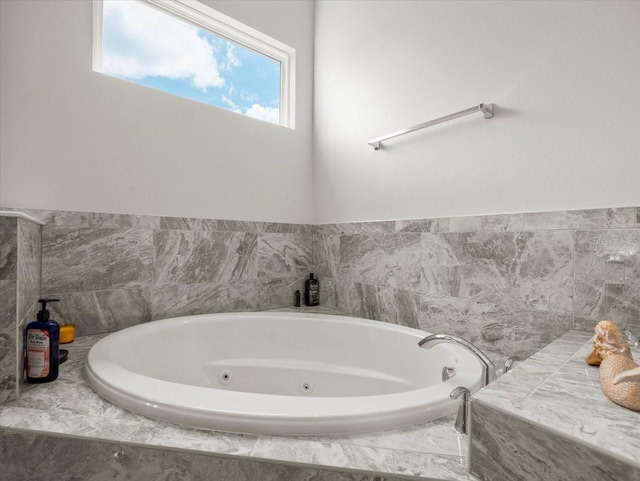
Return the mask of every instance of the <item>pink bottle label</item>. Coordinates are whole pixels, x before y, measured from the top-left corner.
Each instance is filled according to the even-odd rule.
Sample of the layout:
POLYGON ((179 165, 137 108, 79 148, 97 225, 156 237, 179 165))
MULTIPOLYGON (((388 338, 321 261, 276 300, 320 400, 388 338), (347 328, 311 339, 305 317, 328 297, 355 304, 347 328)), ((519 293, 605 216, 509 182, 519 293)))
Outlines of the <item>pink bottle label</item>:
POLYGON ((48 331, 39 329, 28 329, 26 342, 27 346, 27 375, 32 378, 43 378, 49 375, 50 369, 50 334, 48 331))

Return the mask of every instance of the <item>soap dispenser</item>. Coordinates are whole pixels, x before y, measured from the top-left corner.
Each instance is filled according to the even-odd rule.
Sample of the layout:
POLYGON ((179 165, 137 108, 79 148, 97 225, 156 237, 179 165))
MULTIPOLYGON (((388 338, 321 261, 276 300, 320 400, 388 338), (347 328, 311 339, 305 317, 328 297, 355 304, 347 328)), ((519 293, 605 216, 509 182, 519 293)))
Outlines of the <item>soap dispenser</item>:
POLYGON ((60 328, 58 323, 54 320, 50 318, 50 314, 46 307, 47 303, 60 301, 58 299, 39 299, 38 301, 43 305, 37 316, 37 320, 32 322, 27 325, 25 338, 27 382, 32 383, 43 383, 53 381, 58 377, 59 359, 59 338, 60 328))

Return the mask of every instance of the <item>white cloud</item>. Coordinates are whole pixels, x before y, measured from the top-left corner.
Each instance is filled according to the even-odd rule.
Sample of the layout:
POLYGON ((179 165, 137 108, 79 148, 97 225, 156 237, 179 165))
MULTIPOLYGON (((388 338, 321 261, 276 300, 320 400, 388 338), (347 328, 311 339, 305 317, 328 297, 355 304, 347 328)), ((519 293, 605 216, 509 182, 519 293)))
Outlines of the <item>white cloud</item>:
POLYGON ((241 61, 238 59, 235 53, 235 49, 236 49, 233 45, 226 41, 226 60, 224 66, 224 70, 231 70, 236 67, 238 67, 242 65, 241 61))
POLYGON ((241 108, 230 99, 224 95, 221 96, 221 101, 227 105, 231 111, 238 113, 242 113, 241 108))
MULTIPOLYGON (((103 73, 129 78, 139 78, 160 76, 172 79, 188 78, 196 88, 206 91, 208 87, 221 87, 225 85, 225 80, 220 73, 213 46, 204 38, 199 36, 197 28, 138 2, 131 2, 107 0, 104 4, 105 23, 113 27, 108 35, 108 43, 103 54, 103 73)), ((227 63, 229 63, 229 49, 227 49, 227 63)))
POLYGON ((245 113, 245 115, 251 117, 266 121, 275 124, 279 124, 280 120, 279 115, 279 108, 269 107, 265 107, 259 104, 253 104, 245 113))
POLYGON ((241 89, 240 94, 240 98, 245 102, 252 102, 252 103, 256 102, 259 98, 255 93, 249 93, 241 89))

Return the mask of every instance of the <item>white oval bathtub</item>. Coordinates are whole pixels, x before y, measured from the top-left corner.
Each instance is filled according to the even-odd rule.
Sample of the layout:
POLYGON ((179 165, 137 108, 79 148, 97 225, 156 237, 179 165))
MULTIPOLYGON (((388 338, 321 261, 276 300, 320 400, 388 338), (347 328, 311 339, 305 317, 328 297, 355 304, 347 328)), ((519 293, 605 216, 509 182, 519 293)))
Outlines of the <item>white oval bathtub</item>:
POLYGON ((440 344, 428 350, 417 346, 427 332, 376 321, 305 313, 261 312, 202 315, 156 321, 128 328, 109 335, 95 344, 89 353, 85 367, 86 377, 92 388, 107 399, 133 412, 184 425, 233 432, 261 434, 334 434, 380 430, 427 421, 456 411, 458 403, 448 396, 455 387, 464 386, 474 391, 480 387, 482 372, 480 364, 467 350, 452 344, 440 344), (442 381, 443 367, 453 367, 457 372, 450 380, 442 381))

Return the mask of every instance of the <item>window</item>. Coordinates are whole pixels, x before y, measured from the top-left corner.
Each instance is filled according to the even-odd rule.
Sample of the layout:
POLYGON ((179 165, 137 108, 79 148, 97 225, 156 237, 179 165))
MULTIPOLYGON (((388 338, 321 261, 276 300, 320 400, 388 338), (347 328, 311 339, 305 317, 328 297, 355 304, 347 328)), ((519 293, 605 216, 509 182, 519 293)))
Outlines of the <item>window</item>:
POLYGON ((194 0, 94 0, 94 25, 93 70, 111 76, 217 107, 291 128, 295 128, 295 49, 288 46, 194 0))

